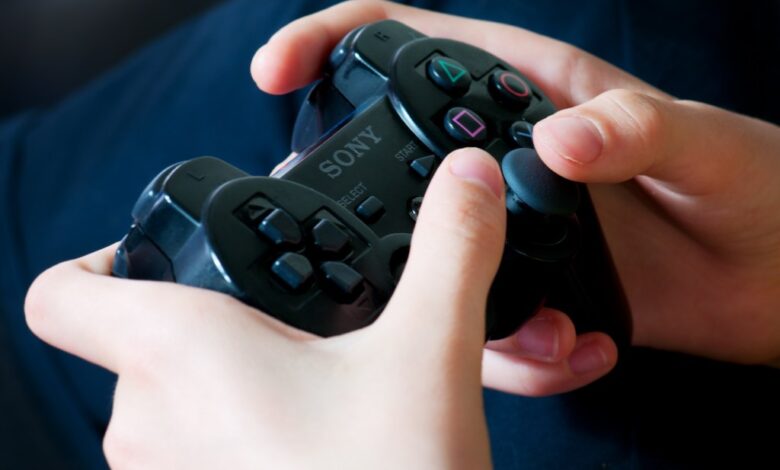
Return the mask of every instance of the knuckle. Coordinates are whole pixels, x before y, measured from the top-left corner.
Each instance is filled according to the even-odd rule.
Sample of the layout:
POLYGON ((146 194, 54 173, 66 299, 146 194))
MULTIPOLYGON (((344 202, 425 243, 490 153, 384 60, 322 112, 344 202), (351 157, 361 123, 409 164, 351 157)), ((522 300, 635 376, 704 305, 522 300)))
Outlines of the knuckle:
POLYGON ((112 469, 124 469, 139 468, 136 461, 138 454, 136 447, 129 435, 122 426, 115 416, 111 421, 103 439, 102 448, 107 461, 112 469))
POLYGON ((607 108, 612 110, 620 118, 620 122, 629 127, 631 132, 641 139, 643 144, 650 144, 662 134, 664 126, 664 115, 660 101, 645 94, 636 91, 623 89, 614 89, 606 92, 601 95, 600 99, 606 102, 607 108))
POLYGON ((503 208, 489 200, 495 197, 487 194, 488 189, 479 187, 463 191, 459 199, 451 202, 451 216, 448 221, 448 231, 468 243, 482 245, 487 243, 496 242, 504 235, 503 208))
POLYGON ((388 2, 381 0, 350 0, 351 4, 361 9, 365 13, 369 16, 379 18, 387 16, 385 8, 388 2))
POLYGON ((116 431, 114 430, 115 426, 111 425, 105 433, 102 444, 103 452, 111 468, 121 468, 121 464, 124 444, 118 436, 116 431))
POLYGON ((65 265, 61 264, 48 269, 40 274, 33 282, 27 292, 24 305, 25 317, 28 326, 33 333, 42 338, 46 337, 52 321, 52 315, 57 315, 53 311, 53 307, 58 303, 52 298, 57 296, 60 289, 59 285, 62 278, 62 272, 65 268, 65 265))
POLYGON ((121 367, 123 372, 147 383, 157 383, 164 382, 166 376, 175 372, 181 365, 178 359, 184 354, 197 354, 202 344, 221 340, 227 329, 221 319, 231 316, 235 325, 235 316, 244 315, 252 309, 231 296, 211 291, 182 286, 178 295, 171 295, 167 288, 172 286, 154 286, 167 291, 159 296, 155 312, 146 312, 149 316, 154 318, 154 328, 141 327, 135 338, 143 347, 127 347, 122 359, 121 367))
POLYGON ((594 68, 593 57, 579 48, 573 46, 565 43, 559 43, 553 57, 559 57, 558 65, 559 69, 557 76, 566 77, 566 87, 572 102, 566 103, 564 107, 569 107, 586 101, 596 94, 595 82, 592 78, 594 68))
POLYGON ((171 352, 164 342, 166 341, 145 339, 142 346, 133 348, 128 348, 122 357, 121 372, 129 377, 133 377, 135 380, 148 385, 153 385, 163 381, 168 371, 173 368, 168 366, 175 366, 171 357, 171 352))
POLYGON ((207 332, 213 332, 212 327, 217 316, 234 315, 244 315, 250 308, 245 304, 232 296, 218 292, 203 290, 194 290, 190 293, 192 302, 190 311, 183 312, 186 317, 185 320, 189 322, 203 322, 202 327, 202 331, 207 332))
POLYGON ((542 397, 551 395, 557 393, 559 390, 555 388, 554 384, 547 383, 535 377, 530 373, 521 371, 517 375, 510 377, 501 377, 499 388, 516 395, 527 397, 542 397))

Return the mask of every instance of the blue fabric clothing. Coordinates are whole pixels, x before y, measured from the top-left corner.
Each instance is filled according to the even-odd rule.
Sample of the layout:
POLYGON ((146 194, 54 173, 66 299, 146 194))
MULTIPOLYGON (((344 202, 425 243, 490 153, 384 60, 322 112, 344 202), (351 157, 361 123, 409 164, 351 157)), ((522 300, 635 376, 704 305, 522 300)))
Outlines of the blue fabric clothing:
MULTIPOLYGON (((36 275, 57 262, 82 255, 118 240, 128 230, 130 210, 142 187, 168 164, 201 155, 215 155, 253 174, 265 174, 289 152, 289 138, 302 93, 277 98, 258 92, 247 70, 254 51, 280 26, 331 3, 303 0, 266 2, 233 0, 180 27, 49 109, 31 110, 0 123, 0 324, 0 353, 11 359, 14 382, 0 385, 22 390, 26 417, 0 424, 0 468, 48 467, 104 469, 100 440, 110 414, 113 375, 42 344, 26 329, 23 313, 24 293, 36 275), (47 442, 54 451, 32 446, 30 442, 47 442), (49 437, 31 441, 32 433, 44 433, 49 437)), ((779 461, 772 448, 777 438, 759 431, 764 426, 775 430, 780 419, 780 374, 766 368, 737 366, 640 349, 631 351, 616 372, 593 386, 558 397, 530 399, 486 391, 486 407, 496 468, 697 468, 730 462, 745 467, 779 461)), ((470 0, 412 2, 418 6, 514 24, 575 44, 677 96, 704 101, 780 123, 780 97, 774 92, 780 76, 776 58, 780 56, 779 9, 774 2, 734 5, 726 1, 676 0, 633 2, 626 0, 493 2, 470 0)))

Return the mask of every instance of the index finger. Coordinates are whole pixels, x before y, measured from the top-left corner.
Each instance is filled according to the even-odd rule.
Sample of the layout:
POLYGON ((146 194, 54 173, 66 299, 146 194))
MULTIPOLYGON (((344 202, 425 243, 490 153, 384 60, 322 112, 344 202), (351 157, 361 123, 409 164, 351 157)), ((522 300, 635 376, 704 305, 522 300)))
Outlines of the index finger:
POLYGON ((116 244, 78 259, 59 264, 40 275, 29 289, 25 304, 26 319, 31 330, 47 343, 118 373, 131 363, 167 348, 179 351, 192 342, 222 336, 229 337, 232 325, 243 330, 259 322, 265 327, 256 329, 263 344, 274 344, 277 338, 311 338, 309 334, 293 329, 224 294, 168 282, 130 280, 110 277, 116 244), (230 321, 224 321, 229 314, 230 321))
POLYGON ((332 49, 345 34, 361 25, 386 19, 397 20, 430 36, 447 38, 466 42, 486 50, 514 65, 544 90, 558 107, 568 107, 588 100, 609 89, 616 88, 632 89, 661 97, 667 96, 638 79, 605 62, 570 45, 523 29, 503 24, 454 16, 388 2, 356 1, 337 5, 294 21, 277 32, 255 55, 251 68, 253 77, 262 90, 275 94, 286 93, 302 87, 318 78, 324 63, 332 49))

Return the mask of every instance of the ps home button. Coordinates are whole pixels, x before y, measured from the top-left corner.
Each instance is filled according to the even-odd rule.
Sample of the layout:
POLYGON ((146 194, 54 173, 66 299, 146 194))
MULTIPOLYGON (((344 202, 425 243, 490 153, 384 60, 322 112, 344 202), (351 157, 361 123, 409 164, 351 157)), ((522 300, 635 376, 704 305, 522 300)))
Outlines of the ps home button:
POLYGON ((455 96, 461 96, 467 92, 471 83, 471 76, 467 69, 460 63, 452 59, 439 56, 430 60, 428 64, 427 71, 429 77, 437 86, 449 94, 455 96))

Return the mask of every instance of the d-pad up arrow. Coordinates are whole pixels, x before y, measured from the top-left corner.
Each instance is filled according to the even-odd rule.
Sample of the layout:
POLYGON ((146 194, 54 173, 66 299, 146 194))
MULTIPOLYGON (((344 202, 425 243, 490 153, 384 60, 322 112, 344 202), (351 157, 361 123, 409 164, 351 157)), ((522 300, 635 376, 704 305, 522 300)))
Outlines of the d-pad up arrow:
POLYGON ((440 59, 438 62, 453 84, 458 81, 457 80, 464 76, 466 72, 463 68, 447 63, 447 61, 440 59))

